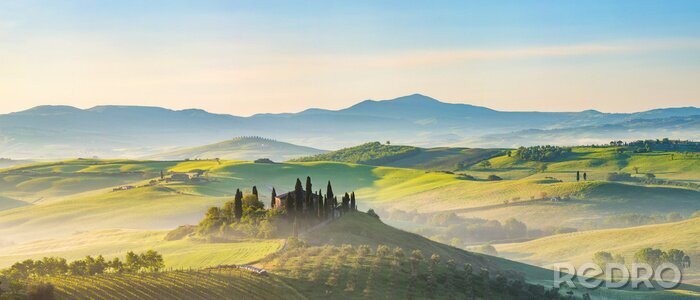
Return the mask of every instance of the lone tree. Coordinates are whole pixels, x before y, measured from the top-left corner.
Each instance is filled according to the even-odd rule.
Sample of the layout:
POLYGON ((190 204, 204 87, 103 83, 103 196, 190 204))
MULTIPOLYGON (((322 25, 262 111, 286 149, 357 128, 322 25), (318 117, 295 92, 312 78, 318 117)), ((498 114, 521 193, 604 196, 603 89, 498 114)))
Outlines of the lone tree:
POLYGON ((253 186, 252 190, 252 194, 255 195, 256 199, 257 198, 259 197, 257 187, 255 186, 253 186))
POLYGON ((243 196, 242 192, 238 189, 237 188, 236 193, 234 200, 234 215, 237 221, 239 221, 242 217, 243 213, 242 200, 243 196))
POLYGON ((271 209, 275 208, 276 194, 275 188, 273 187, 271 194, 271 198, 270 209, 271 209))
POLYGON ((576 174, 576 180, 577 182, 580 181, 580 171, 577 171, 576 174))

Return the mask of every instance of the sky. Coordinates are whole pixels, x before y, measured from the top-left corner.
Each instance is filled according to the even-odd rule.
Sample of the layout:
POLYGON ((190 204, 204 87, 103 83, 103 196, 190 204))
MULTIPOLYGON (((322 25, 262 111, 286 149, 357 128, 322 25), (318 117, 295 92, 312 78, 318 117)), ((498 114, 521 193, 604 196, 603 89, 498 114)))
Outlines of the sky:
POLYGON ((297 112, 311 107, 340 109, 366 99, 382 100, 420 92, 445 102, 479 105, 501 110, 575 111, 594 109, 606 112, 630 112, 662 107, 700 106, 700 1, 390 1, 58 1, 0 0, 0 113, 19 111, 39 105, 69 105, 85 108, 101 105, 134 105, 157 106, 175 109, 200 108, 212 112, 246 116, 258 113, 297 112))

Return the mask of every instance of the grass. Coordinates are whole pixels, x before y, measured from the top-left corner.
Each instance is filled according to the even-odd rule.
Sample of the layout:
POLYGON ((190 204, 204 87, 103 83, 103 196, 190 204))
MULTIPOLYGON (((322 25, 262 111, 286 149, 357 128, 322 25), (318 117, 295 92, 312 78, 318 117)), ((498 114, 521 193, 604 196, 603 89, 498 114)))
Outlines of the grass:
POLYGON ((251 137, 240 137, 234 139, 213 144, 189 148, 181 149, 152 156, 148 159, 163 160, 206 159, 210 159, 219 158, 223 160, 247 160, 251 161, 260 158, 268 158, 277 161, 283 161, 304 156, 318 154, 325 151, 317 149, 261 138, 251 137))
MULTIPOLYGON (((219 205, 231 197, 236 188, 247 190, 256 184, 264 203, 268 203, 271 188, 275 187, 278 193, 292 189, 296 177, 312 176, 315 189, 325 189, 327 180, 333 181, 334 192, 357 191, 360 208, 376 207, 431 212, 451 211, 467 216, 503 220, 509 217, 515 217, 526 222, 531 227, 558 226, 578 226, 586 222, 612 214, 634 212, 645 214, 657 214, 678 211, 688 213, 700 209, 700 191, 667 186, 647 186, 597 181, 577 182, 569 180, 561 181, 544 178, 549 173, 532 175, 519 179, 496 181, 466 180, 458 175, 404 168, 382 167, 330 162, 317 162, 274 164, 260 164, 238 161, 216 161, 212 160, 167 162, 108 160, 74 160, 57 163, 45 163, 11 169, 26 174, 44 174, 50 170, 61 172, 51 174, 63 180, 46 183, 33 183, 35 187, 52 186, 49 190, 69 190, 69 185, 82 186, 79 182, 71 183, 76 173, 87 178, 120 174, 138 174, 138 180, 149 174, 155 177, 160 171, 185 172, 197 169, 208 170, 209 183, 193 184, 173 184, 116 192, 95 186, 86 194, 72 194, 55 201, 42 201, 34 205, 0 211, 0 233, 10 240, 17 241, 71 234, 77 230, 96 230, 112 228, 164 229, 198 221, 209 206, 219 205), (549 196, 574 196, 572 201, 557 203, 529 200, 533 197, 538 200, 543 191, 549 196), (518 204, 504 205, 504 200, 521 199, 518 204)), ((535 164, 530 162, 507 163, 510 158, 503 156, 491 159, 495 167, 517 168, 535 164)), ((589 159, 608 157, 608 152, 597 149, 580 155, 589 159)), ((552 168, 557 172, 569 172, 563 167, 552 168)), ((1 194, 12 199, 10 191, 1 194)), ((582 150, 574 150, 576 156, 582 150)))
POLYGON ((575 181, 575 171, 588 172, 589 179, 602 181, 609 172, 624 172, 636 174, 654 173, 659 179, 695 182, 700 182, 700 159, 696 158, 685 157, 682 153, 666 152, 637 153, 625 152, 621 154, 617 152, 617 148, 610 148, 574 147, 571 154, 555 161, 543 162, 525 161, 504 155, 488 159, 492 166, 485 170, 477 166, 473 166, 468 173, 477 174, 492 172, 503 175, 508 178, 516 179, 536 175, 542 165, 546 165, 546 172, 552 174, 559 174, 558 178, 565 181, 575 181))
POLYGON ((409 146, 391 145, 384 145, 377 142, 372 142, 353 147, 338 150, 313 156, 300 158, 295 160, 308 162, 321 161, 329 161, 349 163, 357 163, 369 165, 419 169, 421 170, 442 171, 453 171, 473 164, 481 160, 495 156, 502 153, 502 149, 451 148, 447 147, 429 148, 421 148, 409 146))
MULTIPOLYGON (((700 234, 700 218, 692 218, 681 222, 651 225, 628 228, 599 230, 557 235, 522 243, 498 245, 498 252, 508 257, 539 265, 546 265, 558 262, 569 262, 577 264, 591 261, 593 254, 599 251, 606 251, 625 256, 627 262, 631 262, 634 254, 637 250, 647 247, 659 248, 665 250, 673 248, 682 250, 690 254, 692 262, 700 260, 700 242, 697 238, 700 234)), ((690 273, 698 273, 700 268, 691 265, 690 273)))
POLYGON ((196 223, 208 208, 215 205, 221 205, 227 199, 216 197, 207 197, 196 195, 184 194, 175 189, 163 186, 161 187, 143 187, 125 191, 105 192, 95 195, 87 195, 58 201, 54 201, 0 211, 0 235, 10 241, 18 242, 73 234, 78 231, 88 231, 112 228, 151 229, 171 229, 183 224, 196 223))
POLYGON ((151 249, 163 254, 167 268, 201 268, 219 265, 244 264, 255 262, 281 249, 283 244, 283 240, 244 240, 228 243, 208 243, 187 238, 175 241, 165 241, 164 237, 167 231, 153 231, 113 229, 97 231, 77 233, 68 237, 43 240, 2 248, 0 256, 0 268, 8 267, 15 262, 27 259, 38 259, 51 256, 62 257, 69 260, 81 259, 88 255, 95 256, 101 254, 107 258, 118 257, 123 258, 128 251, 142 252, 151 249))

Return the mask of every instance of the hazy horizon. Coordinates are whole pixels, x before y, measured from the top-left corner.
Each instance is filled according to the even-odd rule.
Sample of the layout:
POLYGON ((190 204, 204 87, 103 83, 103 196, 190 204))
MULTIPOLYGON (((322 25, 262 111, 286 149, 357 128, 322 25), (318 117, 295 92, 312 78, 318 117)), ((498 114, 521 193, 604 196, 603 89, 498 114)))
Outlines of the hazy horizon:
POLYGON ((7 114, 20 112, 43 106, 50 106, 59 107, 64 106, 77 108, 82 110, 86 110, 97 107, 104 106, 144 107, 153 107, 166 109, 175 111, 190 110, 203 110, 209 113, 229 115, 243 117, 248 117, 263 114, 281 114, 290 113, 292 114, 302 112, 309 109, 318 109, 335 111, 345 109, 366 100, 377 101, 386 101, 408 96, 419 94, 425 96, 435 99, 443 103, 454 104, 461 104, 487 108, 505 112, 529 112, 533 111, 542 112, 579 112, 593 110, 603 113, 613 114, 618 113, 635 113, 658 109, 699 107, 696 105, 674 106, 660 106, 642 110, 618 111, 608 111, 591 108, 580 110, 571 110, 567 111, 557 110, 502 110, 483 105, 479 105, 463 102, 450 101, 449 99, 440 99, 423 94, 417 93, 402 95, 387 99, 362 99, 343 107, 336 108, 318 107, 306 107, 293 111, 269 112, 257 112, 252 114, 242 115, 204 109, 200 107, 189 107, 177 108, 165 106, 130 104, 119 104, 109 103, 83 106, 79 106, 68 104, 41 104, 14 111, 4 112, 0 112, 0 114, 7 114))
POLYGON ((83 108, 101 105, 133 105, 166 107, 174 109, 198 108, 213 112, 244 116, 260 113, 296 112, 308 108, 342 109, 364 99, 389 99, 418 92, 450 103, 462 103, 509 111, 579 111, 591 109, 607 112, 631 112, 663 107, 698 106, 700 90, 695 78, 700 71, 700 3, 692 1, 615 1, 557 2, 486 1, 425 3, 415 2, 359 2, 345 3, 268 1, 262 2, 235 2, 124 1, 106 4, 77 0, 60 2, 49 1, 6 1, 0 4, 0 85, 1 113, 24 110, 39 105, 69 105, 83 108))

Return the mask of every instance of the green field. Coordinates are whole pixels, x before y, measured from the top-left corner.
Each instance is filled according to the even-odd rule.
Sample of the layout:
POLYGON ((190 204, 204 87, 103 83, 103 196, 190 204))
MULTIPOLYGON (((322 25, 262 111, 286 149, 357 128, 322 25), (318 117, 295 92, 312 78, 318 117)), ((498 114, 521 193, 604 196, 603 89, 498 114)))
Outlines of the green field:
POLYGON ((180 149, 151 156, 147 159, 158 160, 174 160, 197 159, 213 159, 217 158, 225 160, 253 160, 261 158, 268 158, 277 161, 284 161, 295 158, 322 153, 326 151, 263 138, 255 137, 239 137, 233 139, 213 144, 195 147, 180 149))
POLYGON ((307 157, 298 158, 293 161, 300 162, 309 162, 330 161, 348 163, 354 163, 378 166, 384 166, 436 171, 452 171, 462 169, 480 161, 504 153, 503 149, 454 148, 448 147, 424 148, 410 146, 390 145, 384 145, 377 142, 372 142, 353 147, 307 157))
MULTIPOLYGON (((153 249, 163 253, 168 267, 183 268, 244 263, 259 260, 281 248, 281 241, 243 240, 233 243, 210 244, 188 239, 168 242, 163 240, 164 231, 185 224, 197 224, 209 206, 219 206, 230 199, 237 188, 249 191, 253 185, 257 186, 263 203, 269 203, 269 194, 273 186, 279 193, 292 189, 296 178, 312 177, 315 190, 324 188, 330 179, 336 193, 355 190, 360 208, 398 209, 423 213, 453 212, 464 217, 503 220, 513 217, 526 223, 528 227, 567 226, 584 229, 606 217, 630 213, 659 216, 679 211, 685 218, 700 207, 700 190, 678 185, 700 182, 700 166, 697 159, 663 152, 632 154, 620 154, 610 148, 591 148, 579 147, 566 157, 547 163, 517 160, 505 155, 489 158, 490 166, 472 163, 456 174, 431 171, 432 167, 452 165, 452 156, 422 153, 425 157, 394 166, 376 166, 336 162, 301 162, 272 164, 221 160, 163 161, 102 160, 84 159, 26 165, 0 171, 0 265, 6 266, 18 260, 48 256, 78 258, 90 255, 121 256, 127 251, 153 249), (611 182, 605 180, 607 173, 623 171, 641 177, 643 173, 654 173, 658 178, 681 184, 645 184, 641 182, 611 182), (167 175, 176 172, 204 171, 203 179, 197 182, 160 182, 152 187, 147 183, 152 179, 159 178, 161 170, 167 175), (575 182, 575 171, 587 172, 589 181, 575 182), (123 191, 111 191, 121 185, 133 185, 137 188, 123 191), (500 175, 505 180, 495 181, 484 180, 490 174, 500 175), (550 201, 550 197, 564 197, 565 201, 550 201), (541 164, 548 165, 543 173, 541 164)), ((621 241, 619 251, 627 255, 639 245, 670 245, 688 251, 696 258, 693 227, 698 227, 695 221, 685 221, 676 229, 663 224, 631 229, 618 229, 559 235, 523 243, 499 246, 499 252, 512 259, 544 266, 564 260, 579 261, 587 259, 595 248, 616 252, 614 245, 593 247, 621 241), (596 240, 600 241, 573 251, 566 248, 596 240), (634 239, 641 229, 653 237, 642 239, 634 239)), ((506 260, 470 253, 385 226, 365 227, 372 222, 363 216, 344 219, 305 237, 314 245, 368 244, 374 248, 381 244, 439 254, 442 258, 503 270, 514 270, 525 275, 532 282, 545 284, 552 275, 549 271, 506 260)), ((290 269, 279 267, 280 281, 297 282, 290 269)), ((463 157, 465 149, 449 149, 433 150, 463 157)), ((486 152, 473 152, 473 156, 492 155, 486 152)), ((360 264, 371 268, 372 258, 360 264)), ((413 224, 403 222, 403 228, 414 228, 413 224)), ((656 295, 645 291, 644 297, 656 295)), ((303 288, 296 292, 307 293, 303 288)))
MULTIPOLYGON (((700 261, 700 242, 697 238, 700 234, 700 217, 674 223, 659 224, 628 228, 599 230, 557 235, 522 243, 498 245, 497 250, 505 257, 538 265, 547 265, 560 262, 569 262, 577 264, 591 261, 593 254, 599 251, 606 251, 624 256, 626 261, 633 262, 633 255, 637 250, 647 247, 657 248, 665 250, 674 248, 682 250, 691 256, 691 261, 700 261)), ((688 276, 695 284, 699 282, 700 267, 696 264, 686 271, 688 276)))
MULTIPOLYGON (((20 172, 37 176, 49 173, 58 178, 72 178, 76 174, 97 175, 133 174, 141 183, 158 176, 160 171, 185 172, 197 169, 207 170, 208 182, 193 184, 169 184, 115 192, 102 186, 92 187, 90 191, 74 190, 74 194, 17 208, 0 211, 0 232, 6 240, 16 241, 71 234, 77 231, 94 230, 125 227, 135 229, 168 229, 178 225, 196 222, 209 206, 222 204, 238 188, 248 189, 254 185, 258 185, 264 204, 270 200, 268 194, 273 186, 278 192, 292 189, 291 183, 298 177, 311 176, 315 184, 314 189, 325 188, 325 182, 331 180, 336 191, 357 191, 361 208, 376 207, 387 209, 416 210, 420 212, 439 212, 452 211, 464 216, 503 220, 509 217, 516 217, 534 228, 548 226, 580 226, 606 216, 622 213, 663 214, 678 212, 687 215, 700 208, 700 191, 668 185, 655 186, 597 180, 581 182, 543 178, 549 176, 559 179, 567 179, 580 166, 596 164, 596 170, 588 169, 593 178, 608 171, 611 163, 599 164, 595 159, 607 158, 609 154, 605 147, 578 155, 587 148, 576 148, 574 158, 550 164, 546 173, 535 173, 521 178, 501 181, 469 180, 458 175, 403 168, 383 167, 327 162, 272 164, 259 164, 237 161, 218 161, 211 160, 172 162, 79 160, 39 164, 11 169, 0 174, 8 178, 13 173, 20 172), (543 192, 550 196, 570 197, 572 200, 555 203, 540 199, 543 192), (514 198, 521 198, 517 203, 503 204, 514 198)), ((672 172, 676 178, 698 178, 696 164, 685 165, 683 160, 677 159, 655 169, 657 173, 672 172)), ((517 163, 510 158, 504 156, 491 159, 493 168, 535 168, 533 162, 517 163)), ((2 191, 7 207, 18 206, 10 195, 17 192, 17 186, 2 191)), ((48 190, 67 190, 65 181, 57 181, 48 190)), ((644 157, 657 157, 660 155, 640 154, 644 157)), ((474 173, 485 173, 490 171, 479 170, 474 173)), ((629 160, 638 161, 642 159, 633 157, 629 160)), ((123 182, 104 183, 118 185, 123 182)))
POLYGON ((69 260, 80 259, 88 255, 94 256, 101 254, 107 258, 122 257, 129 251, 140 252, 153 249, 163 254, 166 264, 166 268, 200 268, 219 265, 252 263, 282 248, 283 240, 242 240, 237 242, 223 243, 210 243, 189 239, 170 241, 163 239, 168 231, 151 231, 116 229, 89 232, 77 233, 68 237, 43 240, 2 248, 0 252, 0 268, 8 267, 12 263, 26 259, 38 259, 52 256, 65 258, 69 260))

